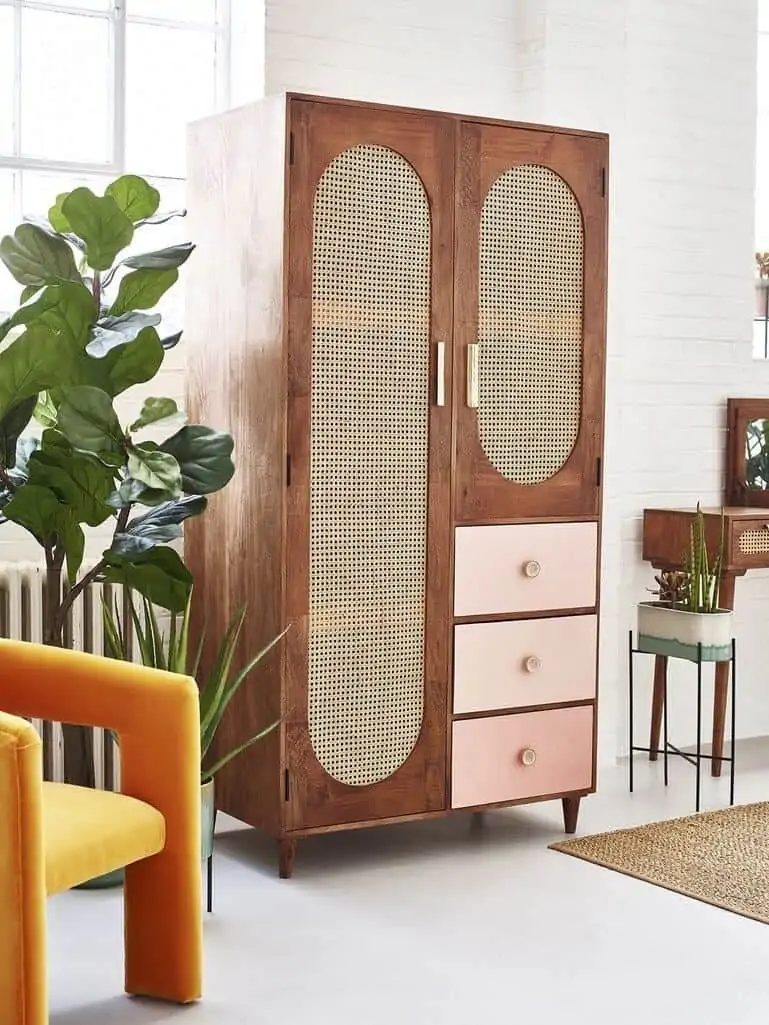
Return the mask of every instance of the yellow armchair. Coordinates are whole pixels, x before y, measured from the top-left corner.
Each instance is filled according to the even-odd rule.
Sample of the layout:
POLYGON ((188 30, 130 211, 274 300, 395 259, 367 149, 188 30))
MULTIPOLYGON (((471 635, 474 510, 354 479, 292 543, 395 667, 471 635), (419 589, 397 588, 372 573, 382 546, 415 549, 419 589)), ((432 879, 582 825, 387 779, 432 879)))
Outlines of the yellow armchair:
POLYGON ((15 641, 0 641, 0 978, 0 1015, 3 1025, 48 1025, 45 943, 45 903, 47 896, 125 865, 125 988, 128 993, 188 1004, 201 996, 202 924, 200 834, 199 712, 197 686, 187 677, 86 654, 15 641), (41 743, 35 730, 21 716, 103 727, 116 731, 120 737, 121 794, 113 794, 42 781, 41 743))

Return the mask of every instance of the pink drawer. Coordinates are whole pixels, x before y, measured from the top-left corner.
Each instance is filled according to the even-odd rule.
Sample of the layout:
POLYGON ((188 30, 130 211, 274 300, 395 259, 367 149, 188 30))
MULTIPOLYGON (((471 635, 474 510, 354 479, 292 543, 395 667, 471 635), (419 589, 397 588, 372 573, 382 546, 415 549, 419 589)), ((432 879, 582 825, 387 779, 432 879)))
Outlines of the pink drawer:
POLYGON ((576 707, 457 721, 453 726, 452 771, 452 808, 470 807, 591 789, 593 762, 593 706, 576 707))
POLYGON ((454 635, 454 713, 459 714, 530 705, 565 702, 594 698, 596 690, 597 622, 594 614, 559 618, 456 625, 454 635))
POLYGON ((548 523, 461 527, 455 529, 455 566, 454 613, 456 617, 489 614, 594 607, 596 598, 597 523, 548 523))

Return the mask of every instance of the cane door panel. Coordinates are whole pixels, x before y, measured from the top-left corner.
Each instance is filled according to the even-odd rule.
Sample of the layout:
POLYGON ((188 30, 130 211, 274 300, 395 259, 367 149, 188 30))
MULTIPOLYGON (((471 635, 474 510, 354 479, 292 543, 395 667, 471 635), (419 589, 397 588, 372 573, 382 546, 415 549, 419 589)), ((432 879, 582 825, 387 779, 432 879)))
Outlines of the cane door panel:
POLYGON ((445 808, 450 522, 450 431, 454 132, 452 123, 439 117, 292 101, 293 164, 289 167, 289 450, 292 477, 288 491, 287 619, 292 625, 287 641, 286 790, 288 828, 306 828, 445 808))
POLYGON ((460 523, 544 516, 597 516, 599 511, 605 291, 604 272, 606 259, 605 192, 606 140, 543 130, 514 129, 466 122, 462 123, 457 188, 455 394, 457 422, 456 512, 460 523))

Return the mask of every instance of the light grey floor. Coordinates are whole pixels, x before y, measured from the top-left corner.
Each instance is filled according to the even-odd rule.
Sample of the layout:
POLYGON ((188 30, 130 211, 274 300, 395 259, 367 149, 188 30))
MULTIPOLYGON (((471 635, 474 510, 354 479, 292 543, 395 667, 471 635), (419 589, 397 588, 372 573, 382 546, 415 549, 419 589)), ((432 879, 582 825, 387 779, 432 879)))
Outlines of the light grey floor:
MULTIPOLYGON (((765 1025, 769 1020, 769 927, 545 849, 562 835, 559 803, 489 814, 478 829, 468 816, 317 838, 300 844, 293 881, 277 880, 271 845, 252 831, 225 820, 218 839, 215 914, 206 921, 206 992, 204 1002, 187 1010, 126 999, 121 988, 121 894, 73 892, 50 901, 51 1025, 301 1025, 479 1025, 509 1022, 582 1025, 765 1025)), ((625 768, 602 773, 600 793, 582 803, 580 834, 684 814, 694 810, 693 769, 676 762, 667 793, 662 786, 661 770, 639 760, 635 795, 627 795, 625 768)), ((769 799, 769 742, 746 746, 738 776, 737 803, 769 799)), ((705 807, 727 804, 727 784, 706 779, 705 807)))

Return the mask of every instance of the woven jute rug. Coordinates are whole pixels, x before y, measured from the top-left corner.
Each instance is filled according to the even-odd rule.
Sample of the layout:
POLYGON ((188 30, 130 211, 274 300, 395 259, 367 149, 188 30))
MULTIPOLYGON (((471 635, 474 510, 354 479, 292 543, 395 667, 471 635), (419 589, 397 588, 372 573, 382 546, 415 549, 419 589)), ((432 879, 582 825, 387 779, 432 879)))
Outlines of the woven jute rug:
POLYGON ((756 803, 564 841, 549 845, 553 849, 659 886, 709 904, 769 924, 769 803, 756 803))

